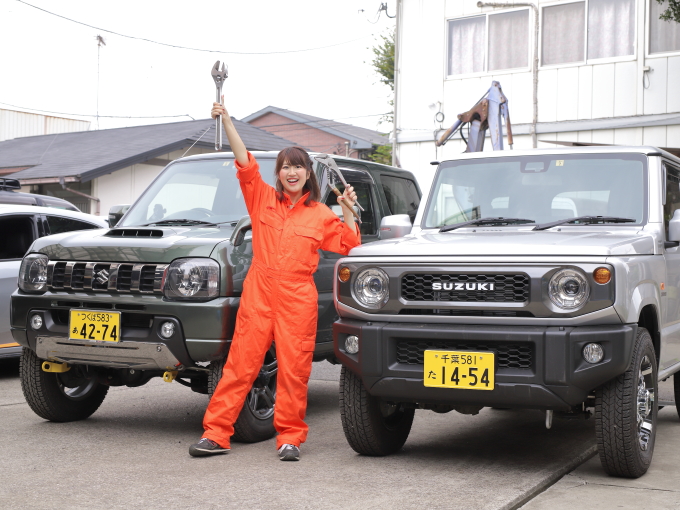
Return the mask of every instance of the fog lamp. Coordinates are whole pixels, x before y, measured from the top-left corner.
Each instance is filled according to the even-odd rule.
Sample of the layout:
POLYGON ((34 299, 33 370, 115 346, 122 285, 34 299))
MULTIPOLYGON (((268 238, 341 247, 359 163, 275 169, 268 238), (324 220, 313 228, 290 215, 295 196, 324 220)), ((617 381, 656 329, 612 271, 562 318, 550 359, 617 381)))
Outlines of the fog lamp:
POLYGON ((593 364, 599 363, 603 359, 604 355, 604 351, 601 345, 597 343, 587 343, 583 349, 583 357, 586 362, 593 364))
POLYGON ((611 279, 611 271, 607 268, 601 267, 596 269, 593 273, 593 277, 595 281, 599 284, 604 284, 608 283, 611 279))
POLYGON ((174 323, 170 322, 165 322, 161 325, 160 332, 161 336, 166 339, 172 337, 174 333, 175 329, 175 327, 174 323))
POLYGON ((42 316, 38 314, 35 314, 31 317, 30 322, 32 329, 37 330, 39 330, 43 325, 43 321, 42 316))
POLYGON ((345 349, 347 353, 352 354, 357 354, 359 350, 359 339, 356 335, 351 335, 346 338, 345 343, 345 349))
POLYGON ((347 267, 342 267, 339 271, 338 276, 340 281, 342 282, 346 282, 350 279, 351 273, 349 268, 347 267))

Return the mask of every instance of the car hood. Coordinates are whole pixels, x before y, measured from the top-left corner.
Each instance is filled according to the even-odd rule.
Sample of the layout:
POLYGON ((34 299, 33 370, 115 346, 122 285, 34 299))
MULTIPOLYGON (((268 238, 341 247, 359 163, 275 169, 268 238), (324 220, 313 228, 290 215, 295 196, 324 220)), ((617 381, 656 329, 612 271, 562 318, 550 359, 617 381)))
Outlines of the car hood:
POLYGON ((229 238, 234 228, 226 225, 220 228, 212 227, 157 227, 89 230, 65 233, 44 237, 36 240, 29 251, 44 253, 52 260, 75 260, 90 261, 167 263, 179 257, 209 257, 216 244, 229 238), (132 235, 139 231, 149 231, 162 232, 162 237, 137 237, 132 235), (107 235, 117 230, 125 230, 128 235, 123 237, 107 235))
POLYGON ((553 256, 557 255, 572 256, 616 256, 654 254, 654 240, 652 236, 642 231, 634 232, 628 230, 624 232, 595 230, 590 229, 586 231, 571 228, 558 231, 505 230, 481 229, 440 233, 436 231, 423 231, 402 238, 372 243, 355 248, 351 252, 351 256, 492 256, 553 256))

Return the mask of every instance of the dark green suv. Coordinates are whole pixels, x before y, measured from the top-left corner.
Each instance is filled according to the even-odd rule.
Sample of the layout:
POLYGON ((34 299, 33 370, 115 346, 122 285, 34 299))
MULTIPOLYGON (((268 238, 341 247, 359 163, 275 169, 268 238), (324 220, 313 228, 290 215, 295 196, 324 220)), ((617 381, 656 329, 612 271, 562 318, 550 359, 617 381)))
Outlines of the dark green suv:
MULTIPOLYGON (((114 228, 62 234, 35 240, 22 262, 18 288, 11 297, 11 327, 14 340, 24 346, 21 367, 22 388, 29 405, 40 416, 51 421, 69 421, 87 418, 99 407, 111 385, 141 386, 155 376, 178 382, 200 393, 212 393, 228 353, 244 279, 252 259, 251 226, 230 152, 184 158, 170 163, 124 215, 116 214, 125 207, 113 207, 110 221, 114 228)), ((416 214, 421 194, 412 173, 369 162, 340 157, 336 160, 348 182, 354 186, 363 209, 361 229, 363 243, 379 240, 381 220, 387 215, 416 214)), ((272 421, 276 390, 276 354, 273 346, 246 401, 236 428, 239 440, 258 441, 274 435, 272 421)), ((339 255, 322 251, 315 280, 319 293, 319 320, 315 360, 333 359, 332 326, 336 316, 332 295, 334 265, 339 255)), ((273 184, 276 153, 255 153, 264 180, 273 184)), ((324 201, 339 211, 335 195, 324 190, 324 201)))

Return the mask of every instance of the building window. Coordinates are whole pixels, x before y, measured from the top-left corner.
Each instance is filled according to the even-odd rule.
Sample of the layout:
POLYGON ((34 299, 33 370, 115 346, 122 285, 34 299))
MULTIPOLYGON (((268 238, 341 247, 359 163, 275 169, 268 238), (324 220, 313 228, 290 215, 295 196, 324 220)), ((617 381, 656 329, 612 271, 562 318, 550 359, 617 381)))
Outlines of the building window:
POLYGON ((587 60, 624 57, 634 55, 635 41, 635 0, 586 0, 551 6, 542 8, 542 65, 556 65, 583 62, 587 60))
POLYGON ((588 4, 588 58, 593 59, 619 57, 633 55, 634 51, 635 25, 635 0, 589 0, 588 4))
POLYGON ((521 10, 489 15, 489 36, 488 47, 490 71, 528 67, 529 32, 529 10, 521 10))
POLYGON ((530 36, 529 25, 529 9, 487 14, 480 16, 452 20, 448 21, 448 64, 447 68, 449 76, 528 67, 529 62, 528 53, 530 36))
POLYGON ((449 21, 449 51, 448 74, 453 75, 476 73, 485 71, 485 60, 486 16, 473 17, 449 21))
POLYGON ((655 0, 650 1, 650 34, 649 49, 650 53, 660 53, 665 52, 680 51, 680 24, 674 21, 665 21, 658 18, 667 7, 666 4, 660 4, 655 0))
POLYGON ((569 4, 559 5, 543 8, 542 29, 542 65, 551 65, 581 62, 585 61, 585 2, 575 2, 569 4))

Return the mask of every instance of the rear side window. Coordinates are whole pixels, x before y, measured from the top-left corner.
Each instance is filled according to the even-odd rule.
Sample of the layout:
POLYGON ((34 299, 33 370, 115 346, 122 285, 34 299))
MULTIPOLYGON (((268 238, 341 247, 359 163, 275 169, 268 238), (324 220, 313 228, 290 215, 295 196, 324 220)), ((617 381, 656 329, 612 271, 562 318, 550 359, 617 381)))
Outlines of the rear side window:
POLYGON ((35 238, 32 217, 28 216, 4 216, 0 218, 0 233, 1 231, 5 242, 0 243, 0 260, 15 259, 22 259, 28 249, 35 238))
MULTIPOLYGON (((357 196, 357 201, 365 209, 361 214, 360 234, 365 235, 376 235, 376 226, 374 220, 374 212, 373 203, 371 199, 371 195, 370 184, 363 182, 348 182, 349 185, 353 186, 357 196)), ((326 205, 332 208, 335 206, 339 207, 337 200, 337 196, 332 192, 326 197, 326 205)), ((344 190, 344 186, 338 182, 337 187, 341 194, 344 190)))
POLYGON ((673 216, 675 211, 680 208, 680 170, 664 163, 666 177, 665 188, 664 223, 667 239, 669 232, 669 223, 673 216))
POLYGON ((50 231, 50 234, 55 234, 79 230, 94 229, 101 228, 97 225, 71 218, 47 215, 47 219, 50 231))
POLYGON ((413 223, 420 202, 420 198, 415 184, 412 180, 381 174, 380 178, 390 212, 392 215, 401 214, 408 214, 413 223))

